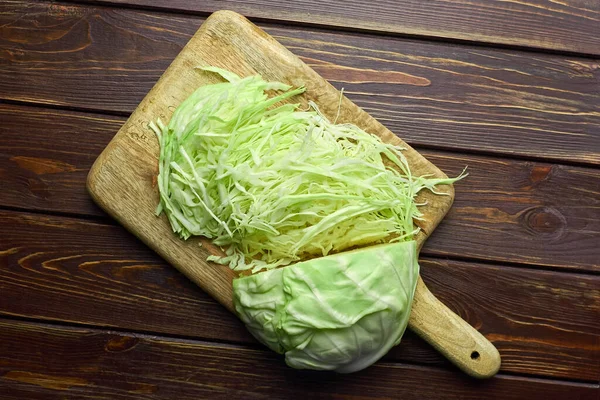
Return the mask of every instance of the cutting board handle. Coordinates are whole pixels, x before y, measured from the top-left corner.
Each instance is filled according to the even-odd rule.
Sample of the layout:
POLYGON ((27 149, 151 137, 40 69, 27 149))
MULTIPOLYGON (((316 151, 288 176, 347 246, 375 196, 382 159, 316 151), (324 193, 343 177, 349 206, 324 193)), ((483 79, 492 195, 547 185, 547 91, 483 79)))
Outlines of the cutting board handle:
POLYGON ((498 372, 501 362, 498 350, 479 332, 447 307, 432 294, 419 276, 409 321, 409 327, 422 338, 429 343, 453 363, 466 373, 477 378, 489 378, 498 372))

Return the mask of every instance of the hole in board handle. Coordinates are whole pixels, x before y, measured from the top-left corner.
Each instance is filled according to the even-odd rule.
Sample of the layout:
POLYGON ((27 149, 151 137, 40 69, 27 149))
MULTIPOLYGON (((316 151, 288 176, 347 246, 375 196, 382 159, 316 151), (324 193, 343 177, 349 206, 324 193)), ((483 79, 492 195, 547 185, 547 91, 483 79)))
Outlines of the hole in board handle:
POLYGON ((475 351, 474 350, 471 354, 471 359, 476 360, 478 360, 480 356, 479 352, 475 351))

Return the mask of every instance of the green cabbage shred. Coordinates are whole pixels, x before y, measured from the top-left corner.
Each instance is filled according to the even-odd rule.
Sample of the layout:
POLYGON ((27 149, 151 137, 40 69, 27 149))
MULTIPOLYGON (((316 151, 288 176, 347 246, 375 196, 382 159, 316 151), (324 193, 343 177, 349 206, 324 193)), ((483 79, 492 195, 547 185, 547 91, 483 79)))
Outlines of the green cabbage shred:
POLYGON ((437 194, 436 185, 453 183, 462 177, 443 179, 412 175, 401 148, 391 145, 351 124, 334 124, 322 115, 313 102, 306 111, 299 110, 299 104, 281 104, 304 92, 305 88, 294 88, 281 82, 267 82, 259 76, 240 77, 231 72, 215 67, 202 67, 203 71, 220 75, 226 82, 201 86, 176 109, 168 125, 159 120, 150 124, 160 141, 158 186, 160 197, 157 214, 165 213, 175 233, 184 239, 198 235, 208 238, 225 250, 225 256, 209 256, 210 260, 240 271, 270 269, 315 256, 323 256, 353 247, 387 242, 410 241, 418 231, 413 220, 423 218, 414 197, 425 188, 437 194), (266 91, 278 93, 269 98, 266 91))

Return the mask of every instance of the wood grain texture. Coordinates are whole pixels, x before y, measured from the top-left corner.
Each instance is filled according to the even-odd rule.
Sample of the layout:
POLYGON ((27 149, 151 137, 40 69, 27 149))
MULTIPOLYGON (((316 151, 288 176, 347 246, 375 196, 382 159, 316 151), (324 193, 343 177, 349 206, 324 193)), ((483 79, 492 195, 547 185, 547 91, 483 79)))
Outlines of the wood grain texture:
MULTIPOLYGON (((425 245, 422 254, 449 257, 463 257, 501 262, 515 262, 529 265, 578 270, 598 271, 598 263, 596 239, 600 233, 599 193, 597 186, 600 176, 600 171, 593 169, 444 152, 423 149, 419 151, 449 175, 456 175, 467 165, 470 176, 458 183, 455 201, 449 213, 425 245)), ((93 161, 125 122, 125 118, 11 105, 0 105, 0 116, 4 122, 0 126, 0 166, 3 188, 0 192, 0 206, 94 216, 105 216, 85 191, 85 177, 93 161), (80 142, 79 146, 71 146, 74 141, 80 142)))
POLYGON ((354 374, 338 374, 291 370, 273 353, 239 346, 223 345, 78 328, 64 328, 39 324, 0 320, 0 355, 5 356, 0 367, 0 389, 5 399, 77 398, 82 399, 176 399, 180 400, 204 398, 219 399, 278 399, 331 398, 374 399, 396 398, 475 399, 562 399, 597 400, 598 384, 574 383, 508 376, 499 376, 486 381, 478 381, 436 368, 383 363, 354 374))
MULTIPOLYGON (((570 163, 600 164, 600 61, 469 46, 462 46, 366 35, 340 34, 304 28, 286 28, 264 24, 266 30, 338 88, 345 88, 346 95, 411 145, 560 160, 570 163)), ((200 18, 164 14, 79 6, 58 7, 53 4, 18 1, 1 4, 0 22, 3 26, 0 38, 0 58, 5 61, 0 70, 0 98, 130 114, 204 20, 200 18)))
POLYGON ((85 188, 85 181, 92 164, 124 122, 125 118, 93 114, 66 112, 40 108, 15 106, 0 104, 0 178, 2 182, 2 189, 0 193, 0 205, 35 210, 98 216, 104 216, 103 212, 94 204, 85 188))
POLYGON ((444 153, 433 154, 425 153, 429 159, 450 175, 457 173, 462 165, 469 165, 470 176, 457 184, 457 194, 455 202, 448 215, 429 239, 423 251, 430 255, 444 256, 448 255, 459 256, 461 248, 465 257, 498 261, 522 263, 568 269, 573 268, 599 272, 599 256, 597 245, 600 234, 600 192, 597 184, 600 180, 600 171, 596 169, 570 167, 554 164, 530 162, 516 162, 488 157, 478 157, 444 153))
POLYGON ((344 2, 343 6, 333 0, 320 1, 314 0, 288 1, 248 0, 209 1, 181 0, 158 1, 148 0, 83 0, 92 3, 139 6, 188 12, 210 13, 222 9, 237 11, 248 17, 350 29, 473 41, 495 44, 523 46, 542 49, 577 52, 600 55, 600 3, 593 0, 573 0, 548 2, 540 0, 501 2, 491 0, 459 1, 436 0, 425 3, 418 0, 404 0, 399 2, 383 0, 367 1, 353 0, 344 2))
MULTIPOLYGON (((59 321, 216 341, 257 345, 237 319, 121 227, 74 219, 13 212, 0 212, 0 315, 59 321)), ((503 357, 502 371, 538 376, 595 381, 599 380, 600 344, 600 277, 565 273, 528 270, 517 268, 424 258, 420 261, 423 278, 434 294, 495 344, 503 357)), ((442 357, 413 334, 407 332, 401 343, 386 356, 385 360, 444 366, 442 357)))

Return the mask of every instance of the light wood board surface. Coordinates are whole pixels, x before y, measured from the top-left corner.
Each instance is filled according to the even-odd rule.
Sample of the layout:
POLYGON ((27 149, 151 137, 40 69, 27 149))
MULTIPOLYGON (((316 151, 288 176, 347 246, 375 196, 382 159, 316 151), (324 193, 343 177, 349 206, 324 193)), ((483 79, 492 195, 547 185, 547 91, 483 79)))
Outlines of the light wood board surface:
MULTIPOLYGON (((158 191, 155 182, 159 150, 158 141, 146 125, 159 117, 166 123, 177 106, 199 86, 219 82, 216 74, 199 71, 198 66, 216 66, 230 70, 241 76, 259 74, 267 80, 275 80, 307 88, 305 94, 292 100, 305 104, 309 100, 313 100, 327 117, 333 120, 338 112, 340 93, 331 85, 275 40, 243 17, 233 12, 221 11, 212 15, 195 34, 96 161, 88 176, 88 190, 97 203, 129 230, 223 305, 232 311, 232 280, 236 274, 227 267, 205 261, 208 254, 219 254, 220 250, 204 239, 196 238, 184 242, 173 233, 165 216, 156 217, 154 212, 158 201, 158 191)), ((409 326, 465 371, 475 376, 484 377, 493 375, 499 367, 499 357, 495 348, 481 335, 444 306, 429 292, 423 282, 419 280, 409 326)), ((405 154, 414 175, 430 174, 437 177, 446 177, 440 170, 348 99, 343 96, 338 122, 350 122, 390 143, 406 147, 405 154)), ((422 230, 416 239, 420 247, 451 207, 454 194, 452 186, 439 187, 447 196, 437 196, 425 191, 420 194, 419 200, 428 202, 421 210, 425 220, 418 223, 422 230)))

